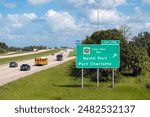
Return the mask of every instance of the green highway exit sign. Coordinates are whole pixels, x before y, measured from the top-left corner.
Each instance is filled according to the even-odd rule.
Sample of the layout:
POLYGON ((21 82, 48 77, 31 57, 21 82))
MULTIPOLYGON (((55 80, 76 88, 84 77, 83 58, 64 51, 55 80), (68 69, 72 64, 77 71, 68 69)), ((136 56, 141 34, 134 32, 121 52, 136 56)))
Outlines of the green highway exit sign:
POLYGON ((87 44, 77 45, 76 50, 76 67, 79 68, 119 68, 120 66, 120 41, 118 40, 102 40, 101 44, 87 44))

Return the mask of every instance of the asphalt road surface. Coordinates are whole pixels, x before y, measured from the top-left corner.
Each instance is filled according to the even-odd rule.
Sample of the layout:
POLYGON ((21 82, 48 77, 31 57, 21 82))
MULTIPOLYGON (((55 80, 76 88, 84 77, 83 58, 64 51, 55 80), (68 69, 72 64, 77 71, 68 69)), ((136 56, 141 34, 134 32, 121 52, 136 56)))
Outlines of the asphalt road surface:
MULTIPOLYGON (((0 55, 0 58, 9 58, 10 57, 24 56, 24 55, 36 54, 36 53, 46 52, 46 51, 49 51, 50 49, 46 49, 46 50, 40 50, 36 52, 27 52, 27 53, 22 53, 22 54, 13 54, 13 55, 8 55, 6 54, 6 55, 0 55)), ((51 49, 52 50, 52 49, 51 49)))
POLYGON ((70 54, 69 53, 71 50, 68 49, 67 52, 64 52, 64 60, 62 61, 56 61, 56 55, 59 53, 57 53, 54 55, 45 56, 48 57, 48 65, 42 66, 35 66, 34 63, 34 59, 27 60, 19 62, 18 63, 18 67, 14 68, 9 68, 9 62, 8 64, 0 65, 0 86, 1 86, 8 83, 9 82, 14 81, 12 80, 16 80, 18 79, 32 74, 43 70, 47 69, 51 67, 53 67, 66 62, 71 60, 75 58, 76 57, 66 57, 70 54), (20 66, 23 64, 29 64, 31 66, 31 70, 29 71, 20 71, 20 66))

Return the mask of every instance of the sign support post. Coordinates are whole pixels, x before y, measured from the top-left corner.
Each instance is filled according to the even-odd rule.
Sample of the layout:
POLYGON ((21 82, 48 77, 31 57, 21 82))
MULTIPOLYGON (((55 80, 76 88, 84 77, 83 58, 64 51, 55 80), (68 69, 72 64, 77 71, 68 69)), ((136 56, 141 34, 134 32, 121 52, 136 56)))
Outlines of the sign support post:
POLYGON ((84 88, 83 81, 84 76, 83 73, 83 67, 82 70, 82 90, 84 88))
POLYGON ((97 87, 99 87, 99 68, 97 68, 97 87))
POLYGON ((114 89, 114 69, 112 69, 112 86, 114 89))

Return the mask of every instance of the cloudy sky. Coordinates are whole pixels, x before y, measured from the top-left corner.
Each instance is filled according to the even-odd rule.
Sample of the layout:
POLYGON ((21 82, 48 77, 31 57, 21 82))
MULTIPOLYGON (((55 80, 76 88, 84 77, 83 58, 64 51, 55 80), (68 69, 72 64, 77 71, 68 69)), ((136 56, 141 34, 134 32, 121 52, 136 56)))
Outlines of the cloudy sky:
POLYGON ((30 45, 43 45, 51 47, 58 46, 75 46, 75 40, 80 40, 84 39, 86 35, 91 35, 92 32, 97 30, 97 12, 99 8, 99 29, 104 29, 102 30, 113 28, 118 28, 122 25, 128 25, 133 36, 139 32, 150 31, 150 0, 0 0, 0 42, 6 42, 9 46, 13 46, 22 47, 30 45))

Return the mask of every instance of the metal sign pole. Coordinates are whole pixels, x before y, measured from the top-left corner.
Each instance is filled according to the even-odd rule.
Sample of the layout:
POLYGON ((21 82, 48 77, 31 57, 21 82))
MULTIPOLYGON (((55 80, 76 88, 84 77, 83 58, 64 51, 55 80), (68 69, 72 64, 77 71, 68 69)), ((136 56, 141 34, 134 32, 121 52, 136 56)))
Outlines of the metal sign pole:
POLYGON ((114 69, 112 69, 112 86, 114 89, 114 69))
POLYGON ((84 88, 83 79, 84 78, 83 73, 83 67, 82 70, 82 90, 84 88))
POLYGON ((98 0, 98 4, 97 15, 97 32, 99 29, 99 20, 100 20, 99 16, 100 10, 99 5, 100 7, 99 2, 98 0))
POLYGON ((99 87, 99 67, 97 70, 97 87, 99 87))

